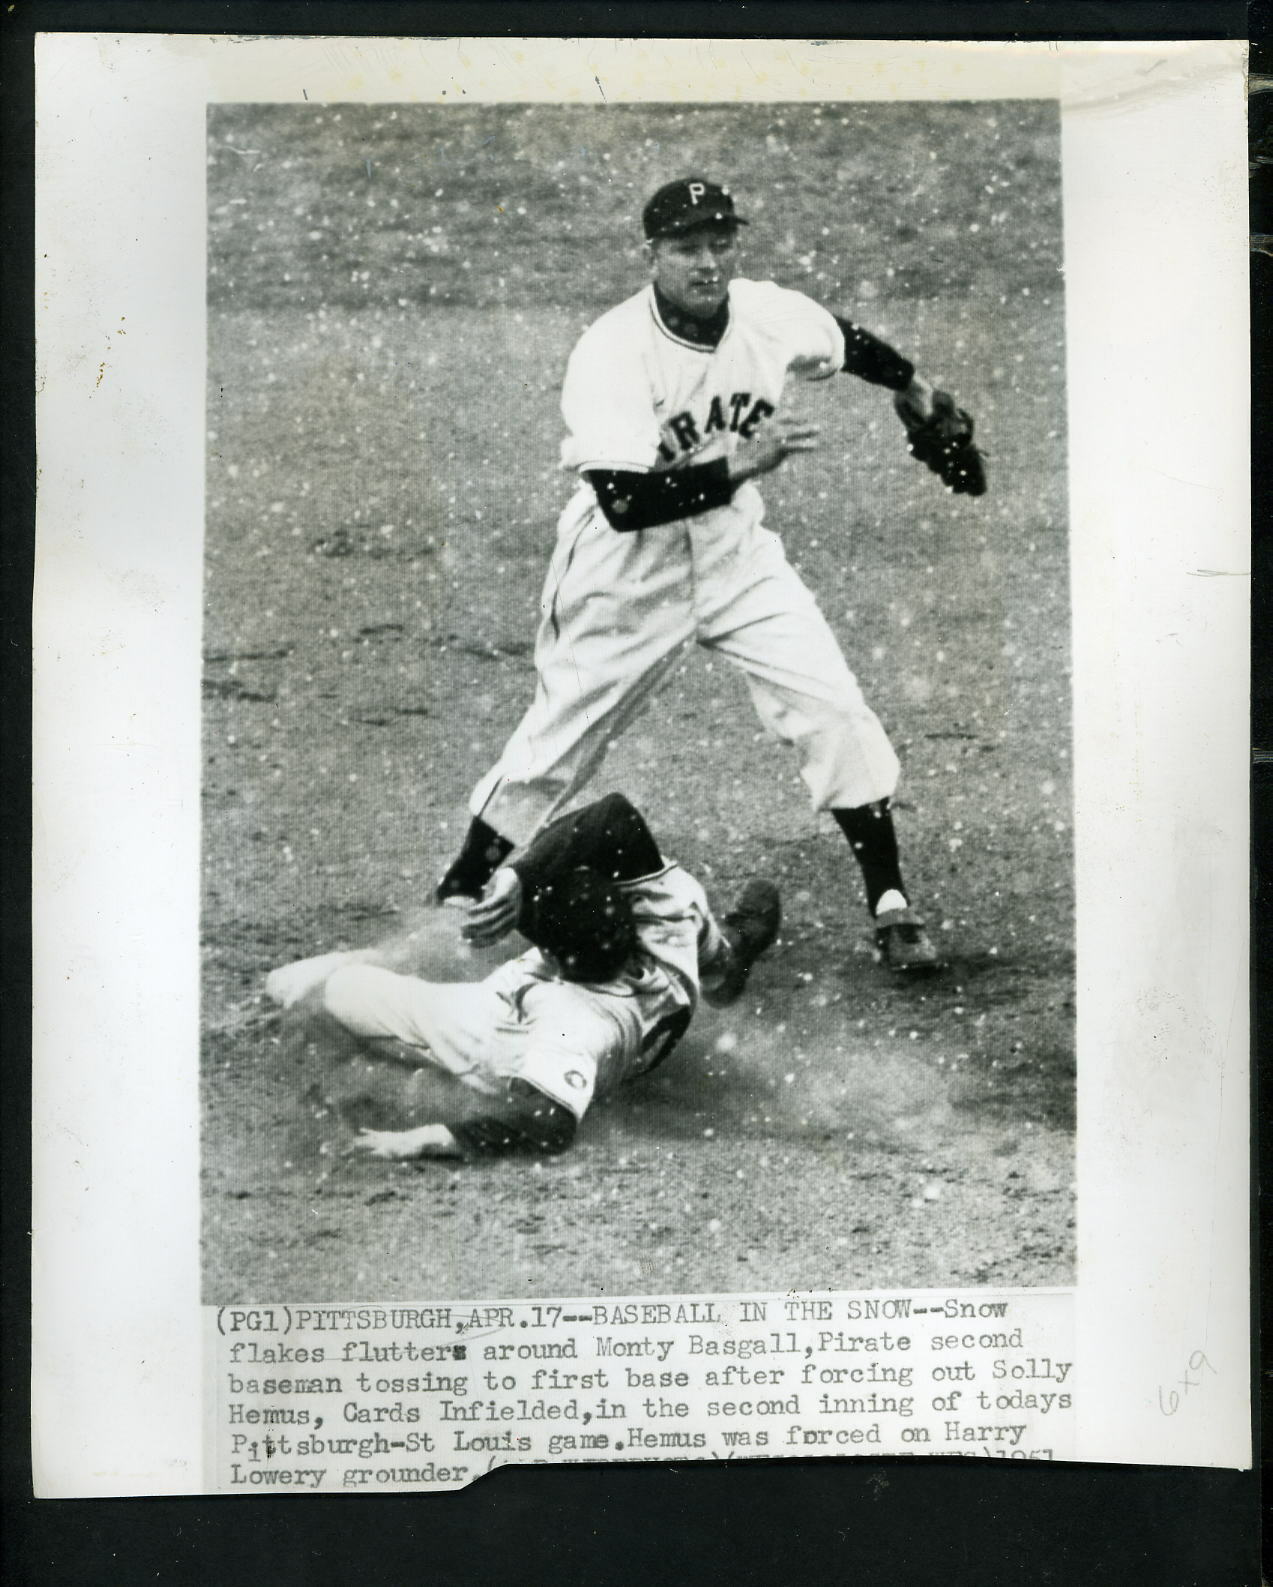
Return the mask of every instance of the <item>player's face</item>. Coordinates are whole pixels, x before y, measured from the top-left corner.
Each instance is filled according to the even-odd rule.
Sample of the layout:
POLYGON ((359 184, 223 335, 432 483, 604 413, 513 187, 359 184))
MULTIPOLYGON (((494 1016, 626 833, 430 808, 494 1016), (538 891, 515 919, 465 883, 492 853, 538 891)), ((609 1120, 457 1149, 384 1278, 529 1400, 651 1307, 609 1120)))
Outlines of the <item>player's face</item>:
POLYGON ((705 318, 715 313, 725 299, 729 283, 736 270, 738 254, 736 230, 731 227, 701 227, 683 236, 660 238, 651 244, 652 274, 654 280, 670 301, 687 314, 705 318))

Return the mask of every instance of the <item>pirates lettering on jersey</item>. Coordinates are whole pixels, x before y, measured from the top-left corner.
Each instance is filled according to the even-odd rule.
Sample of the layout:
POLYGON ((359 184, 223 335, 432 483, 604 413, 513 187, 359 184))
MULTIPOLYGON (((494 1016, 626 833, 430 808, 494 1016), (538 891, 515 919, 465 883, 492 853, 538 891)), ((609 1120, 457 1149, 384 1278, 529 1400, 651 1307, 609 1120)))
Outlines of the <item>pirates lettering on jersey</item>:
POLYGON ((717 431, 735 432, 744 439, 750 439, 763 419, 775 413, 775 407, 763 398, 752 399, 751 392, 736 392, 725 401, 719 396, 713 396, 701 427, 691 411, 683 411, 673 416, 662 426, 659 457, 669 464, 698 449, 717 431))

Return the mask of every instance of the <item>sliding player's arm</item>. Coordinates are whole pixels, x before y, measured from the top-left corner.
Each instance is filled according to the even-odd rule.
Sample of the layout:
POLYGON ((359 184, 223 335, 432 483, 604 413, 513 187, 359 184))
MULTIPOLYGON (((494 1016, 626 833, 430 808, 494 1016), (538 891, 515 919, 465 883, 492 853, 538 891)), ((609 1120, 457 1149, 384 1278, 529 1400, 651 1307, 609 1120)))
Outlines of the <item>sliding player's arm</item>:
POLYGON ((480 1158, 516 1153, 555 1155, 567 1149, 574 1139, 579 1121, 571 1111, 522 1080, 510 1080, 504 1094, 483 1104, 480 1110, 462 1122, 450 1124, 435 1123, 404 1131, 380 1131, 363 1128, 350 1147, 351 1152, 387 1160, 412 1160, 426 1158, 480 1158))

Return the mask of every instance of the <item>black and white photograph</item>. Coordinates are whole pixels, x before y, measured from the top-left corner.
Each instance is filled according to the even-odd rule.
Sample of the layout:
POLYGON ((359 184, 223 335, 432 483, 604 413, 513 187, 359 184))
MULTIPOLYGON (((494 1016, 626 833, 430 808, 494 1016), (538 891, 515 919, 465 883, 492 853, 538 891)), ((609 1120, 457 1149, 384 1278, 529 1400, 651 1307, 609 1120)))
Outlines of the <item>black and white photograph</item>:
POLYGON ((46 35, 38 41, 36 719, 33 1399, 41 1496, 460 1490, 503 1463, 932 1455, 1024 1462, 1249 1463, 1246 1209, 1246 207, 1242 45, 1227 40, 1085 43, 46 35))
POLYGON ((208 1305, 292 1296, 327 1300, 1068 1285, 1075 1275, 1075 1030, 1071 655, 1060 113, 1056 100, 608 105, 597 104, 212 104, 207 121, 208 411, 203 659, 202 1058, 203 1297, 208 1305))

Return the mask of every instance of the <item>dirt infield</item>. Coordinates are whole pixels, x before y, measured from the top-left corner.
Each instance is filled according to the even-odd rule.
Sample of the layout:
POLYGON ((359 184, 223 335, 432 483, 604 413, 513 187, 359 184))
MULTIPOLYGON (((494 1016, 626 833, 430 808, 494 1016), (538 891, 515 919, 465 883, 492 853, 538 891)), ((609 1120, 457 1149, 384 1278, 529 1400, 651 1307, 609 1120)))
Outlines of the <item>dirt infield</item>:
POLYGON ((349 1300, 1065 1283, 1073 1276, 1074 931, 1059 149, 1052 105, 627 108, 219 106, 210 116, 203 952, 205 1299, 349 1300), (455 915, 426 901, 465 824, 464 799, 529 701, 539 585, 569 481, 557 470, 560 372, 579 330, 643 279, 632 236, 642 194, 697 168, 729 180, 751 225, 744 272, 796 286, 894 340, 977 414, 993 471, 988 498, 952 498, 908 458, 886 395, 846 378, 800 396, 825 444, 766 480, 767 524, 780 531, 904 758, 899 821, 909 882, 952 966, 929 983, 894 985, 872 958, 857 878, 833 823, 810 812, 791 757, 762 736, 739 678, 695 653, 611 755, 593 791, 621 788, 719 903, 756 871, 783 887, 786 927, 741 1006, 702 1018, 669 1065, 595 1109, 566 1158, 469 1166, 393 1166, 341 1157, 352 1124, 427 1115, 426 1083, 304 1045, 261 1002, 264 973, 287 958, 414 934, 423 970, 456 970, 455 915))

